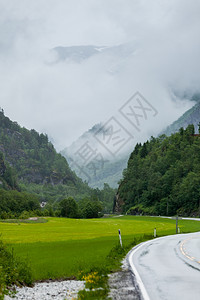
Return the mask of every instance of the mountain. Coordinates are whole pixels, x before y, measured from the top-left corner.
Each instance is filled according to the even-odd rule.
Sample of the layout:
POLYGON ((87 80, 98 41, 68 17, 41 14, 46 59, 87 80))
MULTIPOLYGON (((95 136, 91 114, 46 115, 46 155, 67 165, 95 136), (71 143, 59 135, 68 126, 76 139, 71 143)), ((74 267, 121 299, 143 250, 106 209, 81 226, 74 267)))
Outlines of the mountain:
POLYGON ((98 139, 102 133, 102 129, 104 135, 108 134, 108 129, 105 129, 101 123, 95 125, 81 136, 73 143, 68 147, 64 149, 61 153, 67 160, 71 169, 75 171, 78 176, 88 183, 90 187, 94 188, 98 188, 102 189, 105 183, 109 184, 110 187, 115 188, 117 187, 118 183, 122 176, 122 171, 126 166, 128 158, 128 154, 120 155, 116 158, 109 154, 103 146, 99 143, 98 139))
POLYGON ((115 211, 122 212, 127 212, 133 214, 170 215, 195 216, 200 215, 200 160, 200 134, 195 135, 194 125, 189 125, 186 129, 181 128, 178 132, 173 134, 168 137, 164 135, 157 138, 152 138, 143 144, 137 144, 129 159, 127 167, 123 173, 123 178, 120 183, 115 204, 115 211))
POLYGON ((4 158, 8 169, 12 167, 18 178, 18 183, 21 190, 35 194, 39 196, 40 200, 53 202, 57 201, 66 196, 73 196, 76 198, 82 197, 86 194, 90 194, 91 191, 87 184, 82 182, 70 168, 66 160, 62 155, 57 153, 52 143, 49 142, 47 135, 38 133, 34 129, 30 130, 20 126, 15 122, 12 122, 9 118, 5 116, 2 109, 0 112, 0 136, 1 168, 1 174, 5 177, 7 170, 4 165, 4 158))
POLYGON ((183 114, 179 119, 174 122, 164 130, 161 134, 164 134, 169 135, 173 133, 178 132, 181 127, 186 128, 189 124, 193 124, 197 133, 198 129, 198 125, 200 121, 200 94, 196 94, 191 97, 191 100, 197 102, 194 106, 183 114))
POLYGON ((109 47, 103 46, 88 45, 68 46, 70 47, 59 46, 52 49, 51 48, 51 52, 55 54, 55 57, 53 61, 55 63, 57 63, 61 61, 80 63, 94 56, 99 55, 110 55, 121 58, 122 59, 132 55, 136 50, 136 46, 135 43, 124 43, 126 44, 122 44, 114 46, 109 47))
MULTIPOLYGON (((200 116, 200 94, 196 93, 197 94, 192 94, 188 93, 183 95, 177 95, 181 98, 189 99, 191 101, 197 102, 196 103, 192 108, 187 111, 177 120, 170 125, 163 131, 161 132, 159 136, 163 136, 163 139, 165 138, 164 135, 169 136, 180 131, 180 128, 186 129, 190 124, 193 124, 194 128, 194 133, 198 134, 199 130, 200 116)), ((120 198, 119 193, 117 193, 116 197, 115 210, 116 212, 120 212, 124 204, 125 204, 124 199, 120 198)), ((127 170, 128 169, 130 169, 130 162, 131 158, 134 152, 135 154, 138 150, 138 144, 137 146, 131 155, 129 160, 128 161, 128 168, 126 169, 125 169, 123 173, 126 174, 127 170)), ((123 185, 123 180, 121 184, 120 183, 119 192, 121 189, 121 185, 123 185)), ((141 210, 137 208, 136 208, 135 212, 139 212, 141 210)), ((146 147, 146 144, 144 144, 144 147, 146 147)), ((160 137, 157 139, 161 139, 160 137)))
MULTIPOLYGON (((72 170, 85 181, 87 181, 90 187, 95 188, 95 187, 102 188, 104 183, 108 183, 113 188, 117 188, 119 182, 122 177, 122 173, 126 166, 131 151, 137 142, 142 142, 151 136, 150 132, 145 139, 140 134, 135 136, 135 141, 132 142, 127 149, 116 156, 110 155, 102 145, 102 141, 106 140, 106 136, 109 136, 109 128, 107 128, 101 123, 95 125, 81 136, 73 143, 68 147, 61 151, 62 155, 65 156, 72 170), (98 154, 98 159, 96 158, 98 154)), ((159 134, 171 135, 170 134, 178 131, 180 127, 186 128, 190 124, 194 124, 196 133, 198 129, 198 124, 200 121, 200 94, 175 95, 179 97, 179 98, 186 99, 197 103, 195 105, 176 121, 159 134)))
POLYGON ((77 46, 63 47, 61 46, 53 48, 52 51, 56 53, 57 57, 55 62, 67 60, 70 61, 70 60, 75 62, 79 63, 86 59, 90 58, 92 56, 97 54, 102 51, 105 47, 100 47, 87 45, 85 46, 77 46))

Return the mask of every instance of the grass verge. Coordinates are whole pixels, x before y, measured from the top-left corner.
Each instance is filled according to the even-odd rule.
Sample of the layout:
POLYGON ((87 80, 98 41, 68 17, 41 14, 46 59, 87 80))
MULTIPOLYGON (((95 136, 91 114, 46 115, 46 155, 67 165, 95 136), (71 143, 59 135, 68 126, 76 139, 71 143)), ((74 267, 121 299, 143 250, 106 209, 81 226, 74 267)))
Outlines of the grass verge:
POLYGON ((105 268, 93 268, 89 273, 85 274, 81 274, 80 279, 86 281, 86 288, 78 293, 78 299, 81 300, 87 300, 85 299, 92 300, 99 299, 101 300, 108 299, 109 288, 108 283, 108 274, 119 271, 121 265, 121 261, 125 256, 133 247, 142 242, 152 239, 152 235, 144 235, 138 238, 134 238, 133 241, 124 247, 119 244, 112 248, 109 254, 106 258, 107 263, 105 268))

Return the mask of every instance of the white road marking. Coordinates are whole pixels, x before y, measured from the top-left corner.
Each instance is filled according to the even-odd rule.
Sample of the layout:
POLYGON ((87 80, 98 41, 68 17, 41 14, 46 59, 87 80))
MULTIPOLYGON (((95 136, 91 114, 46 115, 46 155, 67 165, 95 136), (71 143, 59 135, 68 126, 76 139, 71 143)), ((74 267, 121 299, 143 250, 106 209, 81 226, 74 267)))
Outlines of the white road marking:
POLYGON ((136 280, 141 292, 144 299, 145 300, 150 300, 149 296, 144 285, 138 272, 133 263, 133 261, 132 257, 141 247, 150 242, 151 241, 146 241, 148 242, 143 243, 136 248, 132 251, 129 257, 129 262, 134 274, 135 274, 136 280))

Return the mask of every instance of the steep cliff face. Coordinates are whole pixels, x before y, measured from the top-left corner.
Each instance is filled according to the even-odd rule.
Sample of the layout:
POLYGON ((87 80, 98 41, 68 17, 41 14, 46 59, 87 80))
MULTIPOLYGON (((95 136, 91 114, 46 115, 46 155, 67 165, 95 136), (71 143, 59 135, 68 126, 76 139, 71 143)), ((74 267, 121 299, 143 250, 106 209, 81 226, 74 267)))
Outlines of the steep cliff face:
POLYGON ((115 198, 113 212, 117 214, 123 213, 123 205, 125 204, 123 200, 120 198, 119 193, 117 193, 115 198))

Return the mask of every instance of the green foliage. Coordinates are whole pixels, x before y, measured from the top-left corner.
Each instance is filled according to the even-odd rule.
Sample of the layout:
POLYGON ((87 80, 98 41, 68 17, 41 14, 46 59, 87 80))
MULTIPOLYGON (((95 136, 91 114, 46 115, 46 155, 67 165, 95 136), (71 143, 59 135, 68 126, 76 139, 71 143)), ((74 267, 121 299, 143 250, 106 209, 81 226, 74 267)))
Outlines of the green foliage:
POLYGON ((112 188, 106 183, 105 182, 102 190, 100 190, 97 188, 92 191, 92 197, 95 198, 96 196, 101 203, 103 208, 103 212, 106 213, 112 213, 113 209, 113 204, 116 193, 116 190, 112 188))
POLYGON ((96 299, 100 300, 104 300, 109 298, 107 298, 108 293, 108 289, 107 289, 103 288, 105 289, 95 290, 87 291, 85 290, 79 291, 78 296, 78 300, 98 300, 96 299))
POLYGON ((79 210, 79 216, 80 218, 84 218, 88 219, 101 217, 102 215, 102 205, 98 198, 94 199, 90 198, 85 198, 78 202, 79 210))
POLYGON ((30 286, 32 283, 32 276, 29 267, 23 262, 22 262, 14 255, 13 250, 9 251, 4 244, 0 240, 0 299, 4 300, 4 295, 8 294, 12 294, 12 289, 11 291, 9 287, 10 287, 15 284, 16 285, 20 286, 25 284, 30 286))
POLYGON ((88 219, 93 218, 97 218, 102 216, 101 212, 102 210, 102 206, 98 199, 86 198, 85 198, 81 200, 77 203, 72 197, 69 197, 69 198, 61 200, 59 204, 60 209, 58 215, 63 217, 74 218, 84 218, 88 219))
MULTIPOLYGON (((22 192, 21 196, 14 197, 15 201, 13 201, 13 197, 10 193, 10 201, 7 197, 9 203, 13 203, 12 207, 5 204, 5 200, 1 200, 6 209, 0 204, 1 213, 3 218, 18 216, 23 212, 19 210, 15 204, 16 198, 20 198, 24 203, 25 193, 32 194, 41 202, 43 201, 48 202, 49 207, 45 207, 42 213, 39 207, 27 207, 23 205, 23 209, 27 212, 34 211, 34 215, 54 216, 54 214, 64 216, 77 217, 79 212, 68 214, 63 207, 59 203, 71 197, 78 202, 86 197, 88 200, 82 212, 79 210, 80 217, 87 218, 100 217, 99 212, 110 213, 113 207, 113 202, 115 191, 105 184, 103 190, 95 189, 93 190, 71 171, 66 160, 62 155, 57 153, 53 146, 49 141, 47 135, 37 133, 35 130, 29 130, 20 127, 17 123, 12 121, 4 115, 3 111, 0 111, 0 149, 2 153, 0 151, 0 186, 4 189, 16 189, 22 192)), ((21 215, 24 218, 27 213, 21 215)))
POLYGON ((143 214, 172 215, 179 214, 185 216, 196 216, 200 214, 200 140, 199 136, 194 136, 194 125, 189 125, 186 129, 180 128, 179 132, 171 135, 170 137, 163 135, 157 138, 153 138, 143 145, 137 145, 130 156, 127 169, 123 172, 123 179, 120 184, 118 194, 124 203, 124 211, 134 214, 143 214))
POLYGON ((78 206, 75 200, 71 197, 70 197, 66 199, 64 199, 59 203, 61 208, 61 216, 63 217, 74 218, 78 217, 78 206))
POLYGON ((0 184, 1 188, 8 189, 18 189, 17 180, 16 175, 13 168, 12 169, 8 163, 6 163, 4 156, 2 152, 0 152, 0 184))
POLYGON ((107 281, 108 279, 108 274, 112 272, 118 271, 120 269, 121 261, 124 257, 132 248, 138 244, 147 240, 152 239, 152 236, 144 235, 137 238, 133 238, 132 241, 127 244, 122 248, 120 244, 116 244, 110 251, 106 258, 106 265, 101 268, 93 268, 90 272, 83 275, 82 271, 80 278, 86 282, 86 288, 78 293, 78 299, 82 300, 83 299, 108 299, 108 295, 109 289, 107 281))
POLYGON ((38 195, 41 201, 46 201, 55 202, 67 197, 72 196, 76 198, 76 200, 80 199, 80 195, 91 195, 91 190, 87 184, 82 182, 70 168, 66 160, 62 155, 57 153, 54 147, 45 134, 40 134, 34 130, 28 130, 19 126, 16 122, 12 122, 9 118, 5 116, 3 111, 0 111, 0 149, 3 154, 0 155, 0 187, 2 182, 3 188, 7 188, 17 189, 16 178, 17 173, 20 188, 24 191, 38 195), (4 153, 6 163, 3 157, 4 153))
POLYGON ((26 213, 31 211, 38 210, 40 211, 40 207, 38 199, 36 196, 26 193, 19 192, 15 190, 5 191, 7 190, 1 189, 0 190, 0 218, 4 219, 18 217, 25 211, 26 211, 26 213))

